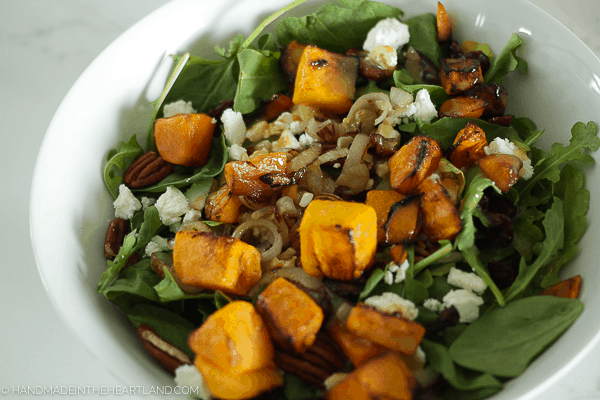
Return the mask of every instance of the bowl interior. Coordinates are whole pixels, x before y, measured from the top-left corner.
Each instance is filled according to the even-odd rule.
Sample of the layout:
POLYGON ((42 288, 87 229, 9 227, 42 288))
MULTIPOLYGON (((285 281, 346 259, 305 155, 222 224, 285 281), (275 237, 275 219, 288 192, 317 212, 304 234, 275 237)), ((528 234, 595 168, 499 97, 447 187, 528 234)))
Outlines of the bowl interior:
MULTIPOLYGON (((108 222, 114 217, 111 197, 104 188, 101 167, 108 150, 135 134, 143 142, 152 111, 151 101, 158 97, 171 65, 169 55, 189 50, 206 58, 214 57, 214 44, 226 45, 236 32, 248 35, 262 19, 288 3, 280 0, 257 1, 247 0, 220 2, 185 0, 169 3, 134 26, 104 51, 81 76, 58 109, 45 137, 35 170, 31 198, 31 235, 39 271, 50 297, 60 313, 87 346, 124 384, 147 386, 172 384, 172 379, 150 361, 123 315, 95 291, 97 282, 106 265, 101 249, 108 222)), ((521 54, 529 63, 529 72, 525 77, 514 72, 507 83, 510 113, 531 118, 545 133, 539 143, 546 150, 556 141, 567 143, 574 122, 596 120, 596 110, 600 109, 600 62, 586 46, 562 25, 538 8, 523 0, 506 0, 502 2, 483 2, 476 0, 444 1, 453 21, 457 41, 469 39, 487 43, 498 53, 514 31, 526 42, 521 54)), ((588 283, 600 281, 600 271, 593 267, 600 256, 600 249, 591 242, 599 236, 598 171, 593 167, 587 173, 588 187, 591 193, 588 231, 580 243, 581 253, 564 272, 565 277, 580 274, 585 278, 581 298, 585 306, 584 312, 571 328, 522 375, 510 382, 494 399, 531 399, 576 363, 600 338, 600 321, 592 311, 600 308, 600 291, 594 291, 588 283)), ((427 12, 435 13, 437 1, 383 1, 405 10, 406 17, 427 12)), ((289 13, 295 16, 311 12, 323 3, 310 2, 289 13)))

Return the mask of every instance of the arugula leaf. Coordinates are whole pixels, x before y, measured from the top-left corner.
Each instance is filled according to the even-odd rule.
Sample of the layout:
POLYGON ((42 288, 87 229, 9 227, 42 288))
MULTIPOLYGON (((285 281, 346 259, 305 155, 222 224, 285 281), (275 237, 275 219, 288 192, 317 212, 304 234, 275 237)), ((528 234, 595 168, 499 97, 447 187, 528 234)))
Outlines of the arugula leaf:
POLYGON ((532 296, 514 301, 503 308, 491 309, 480 318, 469 325, 450 347, 449 352, 452 359, 458 364, 464 367, 502 377, 515 377, 522 373, 530 362, 566 330, 582 311, 583 307, 579 300, 567 299, 548 296, 532 296))
POLYGON ((190 167, 176 166, 175 171, 170 175, 165 178, 154 185, 136 190, 133 192, 157 193, 161 193, 165 191, 168 186, 179 188, 187 186, 192 184, 201 182, 206 179, 214 177, 220 174, 228 160, 228 153, 224 135, 220 135, 212 138, 211 150, 208 162, 202 167, 190 167))
POLYGON ((123 270, 116 281, 103 292, 106 298, 115 303, 118 298, 125 294, 131 294, 150 301, 158 302, 158 297, 153 287, 161 278, 152 269, 150 259, 145 259, 123 270))
POLYGON ((557 251, 563 248, 564 240, 564 228, 563 203, 559 198, 555 197, 551 207, 546 213, 543 222, 546 236, 541 245, 542 249, 539 255, 532 264, 528 265, 522 256, 519 268, 519 272, 515 281, 507 290, 505 294, 506 302, 510 301, 523 293, 539 271, 550 262, 556 255, 557 251))
POLYGON ((475 247, 470 247, 462 250, 462 255, 473 270, 486 284, 494 295, 497 301, 500 306, 505 306, 505 299, 501 292, 495 283, 491 278, 485 267, 477 255, 475 247))
POLYGON ((396 18, 403 15, 402 11, 397 8, 371 1, 340 0, 338 5, 330 3, 321 7, 313 14, 302 17, 289 17, 280 21, 275 28, 275 35, 280 46, 283 47, 294 40, 303 43, 310 43, 326 50, 338 53, 344 53, 351 47, 362 49, 367 33, 379 20, 386 18, 396 18))
POLYGON ((547 179, 554 183, 558 182, 560 178, 560 166, 566 162, 577 161, 587 164, 592 164, 595 160, 586 152, 589 150, 597 150, 600 146, 600 139, 597 135, 598 130, 597 126, 594 122, 590 122, 586 125, 581 122, 577 122, 571 129, 571 138, 569 144, 565 147, 559 143, 553 143, 551 150, 550 155, 536 164, 534 168, 534 175, 523 185, 519 187, 519 199, 527 195, 532 189, 535 184, 541 180, 547 179))
POLYGON ((453 247, 451 242, 446 240, 440 240, 439 243, 441 247, 433 253, 427 257, 421 260, 414 265, 414 273, 417 274, 430 265, 442 262, 448 262, 457 261, 457 259, 460 259, 460 254, 451 252, 453 247))
MULTIPOLYGON (((368 297, 375 288, 383 279, 385 275, 385 271, 378 268, 372 272, 358 298, 358 301, 361 301, 368 297)), ((387 271, 387 265, 386 268, 387 271)))
POLYGON ((525 60, 519 57, 516 53, 523 44, 522 39, 517 34, 513 33, 511 37, 501 52, 493 61, 490 67, 484 77, 484 82, 489 83, 500 83, 501 79, 510 72, 517 69, 522 73, 527 73, 527 64, 525 60))
POLYGON ((133 254, 136 241, 136 231, 133 231, 125 236, 123 244, 114 260, 107 260, 108 268, 101 275, 97 289, 98 293, 104 293, 106 287, 108 287, 121 271, 126 263, 130 255, 133 254))
POLYGON ((411 46, 418 51, 423 54, 433 63, 439 68, 439 59, 443 58, 441 48, 437 40, 437 23, 435 15, 427 13, 413 17, 405 22, 408 25, 410 37, 407 46, 411 46))
POLYGON ((105 167, 103 176, 106 187, 115 200, 118 196, 118 189, 123 180, 122 175, 132 162, 143 154, 143 150, 137 141, 136 134, 127 142, 121 142, 118 148, 110 151, 107 155, 107 163, 105 167))
POLYGON ((474 374, 455 364, 450 355, 449 349, 443 345, 424 338, 421 343, 423 350, 427 355, 427 358, 432 369, 442 375, 453 387, 462 391, 471 391, 486 388, 501 388, 502 384, 499 380, 487 373, 478 373, 474 374))
POLYGON ((145 247, 151 240, 161 229, 164 226, 161 221, 159 215, 158 210, 156 206, 152 206, 144 211, 144 220, 139 230, 137 237, 137 241, 135 246, 132 252, 136 252, 141 249, 145 247))
POLYGON ((528 208, 519 215, 513 220, 513 227, 514 237, 512 245, 521 255, 528 262, 530 262, 533 256, 533 249, 536 244, 542 242, 544 238, 544 234, 540 228, 535 224, 540 218, 540 213, 543 217, 543 213, 535 208, 528 208))
POLYGON ((157 300, 163 303, 180 300, 204 298, 213 298, 214 294, 212 293, 200 293, 192 294, 182 291, 175 281, 172 275, 166 267, 163 267, 163 271, 165 275, 164 279, 155 284, 153 288, 157 296, 157 300))

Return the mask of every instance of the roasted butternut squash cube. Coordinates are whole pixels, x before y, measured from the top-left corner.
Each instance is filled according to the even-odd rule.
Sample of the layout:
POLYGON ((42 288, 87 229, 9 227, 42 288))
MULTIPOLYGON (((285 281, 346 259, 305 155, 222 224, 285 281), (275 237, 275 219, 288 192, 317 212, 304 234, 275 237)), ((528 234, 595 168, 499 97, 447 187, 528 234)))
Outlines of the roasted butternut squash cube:
POLYGON ((582 279, 580 275, 576 275, 566 280, 560 282, 543 290, 540 294, 545 295, 563 298, 567 298, 574 299, 579 298, 582 283, 582 279))
POLYGON ((422 230, 431 241, 448 240, 454 239, 462 229, 462 222, 457 208, 453 203, 447 191, 438 179, 426 179, 417 190, 422 193, 421 204, 422 230))
POLYGON ((208 195, 206 199, 206 203, 204 211, 207 219, 212 221, 233 224, 238 220, 242 203, 238 196, 232 194, 228 186, 225 184, 218 190, 208 195))
POLYGON ((386 242, 396 244, 408 242, 412 242, 416 237, 420 231, 421 226, 420 211, 420 200, 421 194, 414 194, 406 197, 392 206, 389 212, 388 219, 384 226, 386 242))
POLYGON ((390 183, 393 189, 402 194, 410 194, 432 173, 436 170, 442 156, 442 149, 438 141, 427 136, 421 135, 414 137, 397 151, 388 161, 390 172, 390 183))
POLYGON ((368 361, 368 360, 388 351, 385 347, 380 346, 365 338, 358 336, 352 332, 341 322, 338 321, 327 329, 329 333, 355 367, 357 367, 368 361))
POLYGON ((299 229, 300 237, 301 263, 304 270, 310 276, 325 276, 341 280, 351 280, 359 278, 373 263, 377 245, 377 215, 373 208, 364 204, 341 201, 313 200, 305 210, 299 229))
POLYGON ((280 65, 283 72, 290 85, 290 91, 294 88, 298 66, 304 50, 307 46, 306 44, 302 44, 294 40, 288 44, 281 52, 280 65))
POLYGON ((476 59, 444 59, 440 61, 440 71, 441 85, 448 95, 454 95, 467 90, 479 84, 483 84, 483 76, 480 65, 480 61, 476 59))
POLYGON ((345 379, 328 390, 325 395, 326 400, 372 400, 373 398, 366 388, 361 384, 356 373, 350 373, 345 379))
POLYGON ((188 166, 201 166, 205 165, 209 157, 213 136, 216 125, 213 121, 213 118, 205 114, 178 114, 171 117, 157 119, 154 123, 154 137, 158 152, 164 160, 173 164, 188 166))
POLYGON ((191 286, 214 290, 220 290, 226 293, 243 296, 259 281, 262 275, 261 266, 261 257, 259 252, 255 247, 235 238, 223 236, 218 236, 210 232, 186 231, 179 231, 176 235, 173 256, 175 271, 183 283, 191 286))
POLYGON ((503 114, 507 106, 507 99, 508 93, 502 84, 494 83, 486 83, 488 84, 477 85, 464 93, 464 96, 475 97, 484 100, 487 104, 484 110, 483 115, 489 115, 498 116, 503 114))
POLYGON ((265 106, 261 114, 261 118, 267 121, 273 120, 280 116, 284 112, 289 111, 293 106, 293 102, 291 98, 283 94, 275 94, 268 102, 265 106))
POLYGON ((397 244, 390 247, 390 254, 392 258, 397 265, 400 265, 405 261, 408 256, 408 254, 404 245, 402 244, 397 244))
POLYGON ((500 191, 504 193, 508 192, 513 185, 519 180, 519 172, 523 165, 522 160, 515 156, 506 154, 490 154, 477 161, 476 164, 484 173, 489 179, 493 181, 500 191))
POLYGON ((459 96, 445 101, 440 108, 439 113, 440 118, 446 117, 457 118, 471 118, 475 119, 482 116, 487 104, 484 100, 475 97, 459 96))
POLYGON ((343 114, 349 111, 353 103, 358 72, 359 61, 357 57, 343 55, 327 51, 316 46, 309 45, 304 50, 298 66, 293 97, 294 104, 298 105, 303 104, 336 114, 343 114))
POLYGON ((273 185, 263 182, 260 177, 274 175, 286 175, 287 157, 285 152, 278 152, 265 155, 255 156, 246 161, 235 161, 229 162, 225 165, 224 174, 229 188, 232 194, 245 196, 257 203, 259 203, 269 200, 281 191, 284 186, 273 185))
POLYGON ((377 237, 379 243, 386 243, 384 224, 387 222, 390 209, 394 204, 402 200, 405 196, 393 190, 371 190, 367 192, 365 204, 372 207, 375 211, 377 216, 377 237))
POLYGON ((274 349, 267 327, 253 305, 249 302, 239 300, 229 303, 209 316, 200 327, 191 333, 188 339, 188 344, 198 359, 202 360, 206 363, 223 372, 234 374, 247 372, 273 365, 274 349))
POLYGON ((358 303, 351 311, 346 322, 347 329, 356 335, 367 339, 375 343, 391 350, 397 351, 405 355, 410 356, 415 353, 425 333, 425 328, 416 322, 405 319, 400 316, 381 313, 376 309, 363 303, 358 303))
POLYGON ((266 324, 272 338, 286 350, 298 353, 302 353, 314 343, 317 334, 321 327, 324 317, 323 311, 311 297, 292 283, 284 278, 277 278, 262 291, 257 298, 256 307, 266 324))
POLYGON ((255 398, 261 394, 283 385, 284 381, 283 375, 275 365, 269 366, 246 372, 236 374, 226 373, 201 359, 197 358, 194 363, 202 375, 212 395, 219 399, 228 400, 243 400, 255 398))
POLYGON ((436 22, 437 26, 437 38, 438 42, 446 42, 452 40, 452 33, 451 22, 449 17, 443 4, 438 1, 437 8, 436 22))
POLYGON ((457 135, 451 147, 448 148, 447 153, 448 159, 452 164, 458 168, 468 167, 474 165, 476 161, 484 157, 485 155, 484 149, 488 144, 485 132, 480 127, 470 121, 457 135))

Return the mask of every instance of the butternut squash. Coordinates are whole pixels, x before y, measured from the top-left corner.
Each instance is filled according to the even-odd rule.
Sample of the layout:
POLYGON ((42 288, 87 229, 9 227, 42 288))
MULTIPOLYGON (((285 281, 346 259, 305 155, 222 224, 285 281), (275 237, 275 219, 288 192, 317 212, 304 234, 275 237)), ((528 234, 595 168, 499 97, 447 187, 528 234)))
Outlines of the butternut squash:
POLYGON ((207 219, 212 221, 231 224, 236 223, 239 217, 242 203, 238 196, 232 194, 228 186, 225 183, 220 189, 208 195, 206 201, 204 212, 207 219))
POLYGON ((300 240, 301 263, 305 272, 312 276, 325 276, 340 280, 351 280, 359 278, 373 263, 377 245, 377 215, 373 208, 364 204, 341 201, 313 200, 308 206, 305 211, 299 227, 300 240))
POLYGON ((267 121, 273 120, 280 116, 284 112, 288 111, 293 107, 293 102, 291 98, 283 94, 275 94, 271 99, 266 105, 262 111, 261 118, 267 121))
POLYGON ((355 367, 362 365, 370 359, 388 351, 385 347, 380 346, 363 337, 358 336, 352 332, 340 321, 337 321, 327 329, 329 333, 355 367))
POLYGON ((444 59, 440 61, 440 71, 441 85, 448 95, 454 95, 472 88, 476 85, 483 83, 483 76, 479 60, 475 59, 444 59))
POLYGON ((427 136, 421 135, 412 138, 409 142, 404 145, 389 159, 388 163, 390 171, 390 183, 393 189, 402 194, 410 194, 432 173, 436 170, 442 156, 442 149, 438 141, 427 136))
POLYGON ((377 216, 377 233, 378 243, 386 243, 384 225, 388 219, 388 215, 393 204, 394 204, 402 200, 405 196, 393 190, 371 190, 367 192, 365 204, 372 207, 375 211, 377 216))
POLYGON ((438 179, 426 179, 417 190, 422 193, 421 204, 422 230, 432 242, 443 240, 451 240, 455 238, 462 229, 462 224, 457 207, 453 203, 449 195, 438 179))
POLYGON ((290 86, 290 91, 292 91, 294 87, 299 63, 302 56, 303 51, 307 46, 306 44, 302 44, 294 40, 287 45, 282 51, 280 61, 280 65, 283 72, 290 86))
POLYGON ((463 94, 465 96, 478 98, 484 100, 487 104, 483 113, 485 115, 498 116, 503 114, 507 106, 507 99, 508 93, 502 84, 494 83, 488 83, 475 86, 463 94))
POLYGON ((256 305, 257 310, 264 320, 272 338, 283 348, 291 352, 302 353, 313 344, 324 319, 324 312, 309 295, 284 278, 280 277, 273 281, 258 295, 256 305))
POLYGON ((154 123, 154 136, 157 149, 160 155, 164 160, 173 164, 188 166, 201 166, 205 165, 209 157, 213 136, 216 125, 213 121, 213 118, 205 114, 178 114, 171 117, 157 119, 154 123))
POLYGON ((304 50, 299 62, 295 83, 293 99, 294 104, 298 105, 303 104, 335 114, 343 114, 349 111, 353 103, 355 91, 355 85, 358 74, 359 61, 357 57, 343 55, 330 52, 309 44, 304 50))
POLYGON ((506 154, 490 154, 480 159, 476 163, 488 178, 494 182, 494 183, 502 193, 508 192, 513 185, 519 180, 519 172, 523 165, 522 160, 515 156, 506 154))
POLYGON ((473 97, 460 96, 461 97, 452 98, 444 102, 440 108, 439 113, 440 118, 446 117, 457 118, 471 118, 475 119, 481 117, 488 103, 481 99, 473 97))
POLYGON ((448 159, 452 164, 458 168, 468 167, 474 165, 476 161, 484 157, 485 155, 484 149, 488 144, 485 132, 480 127, 470 121, 457 135, 451 147, 448 148, 447 153, 448 159))
POLYGON ((281 192, 283 186, 277 186, 273 187, 260 178, 264 176, 277 175, 286 176, 287 157, 285 152, 278 152, 265 155, 255 156, 246 161, 235 161, 229 162, 225 165, 224 174, 229 188, 232 194, 244 196, 256 203, 260 203, 271 200, 275 195, 281 192))
POLYGON ((384 225, 385 237, 387 243, 392 243, 396 244, 413 242, 419 233, 421 228, 420 209, 420 200, 421 194, 417 194, 408 196, 393 205, 390 209, 388 219, 384 225))
POLYGON ((210 232, 186 231, 180 231, 176 233, 173 255, 175 271, 183 283, 191 286, 214 290, 220 290, 226 293, 243 296, 259 281, 262 275, 260 262, 261 258, 259 251, 253 246, 233 237, 218 236, 210 232))
POLYGON ((437 38, 438 42, 446 42, 452 40, 452 31, 450 19, 443 4, 438 1, 437 8, 436 22, 437 26, 437 38))
POLYGON ((580 275, 576 275, 566 280, 560 282, 543 290, 540 294, 558 297, 565 298, 575 299, 579 297, 581 291, 582 279, 580 275))

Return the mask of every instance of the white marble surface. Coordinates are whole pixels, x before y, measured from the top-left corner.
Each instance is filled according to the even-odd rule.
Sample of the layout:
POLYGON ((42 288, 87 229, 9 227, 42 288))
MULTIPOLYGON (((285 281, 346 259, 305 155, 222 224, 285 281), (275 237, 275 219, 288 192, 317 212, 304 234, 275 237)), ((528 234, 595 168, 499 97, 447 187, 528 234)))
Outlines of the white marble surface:
MULTIPOLYGON (((100 364, 61 320, 49 302, 36 268, 29 237, 28 214, 30 186, 35 160, 49 122, 67 91, 92 60, 109 44, 130 26, 168 0, 0 0, 0 148, 2 152, 0 163, 2 195, 0 199, 2 224, 0 235, 3 277, 0 281, 0 302, 3 308, 0 329, 0 398, 43 398, 82 397, 75 395, 17 395, 22 388, 49 387, 93 387, 100 390, 121 384, 106 366, 100 364)), ((567 26, 600 56, 600 3, 596 0, 531 0, 567 26)), ((537 398, 547 400, 577 400, 600 399, 600 350, 599 345, 571 371, 537 398)), ((137 397, 97 393, 84 396, 103 399, 137 397)))

